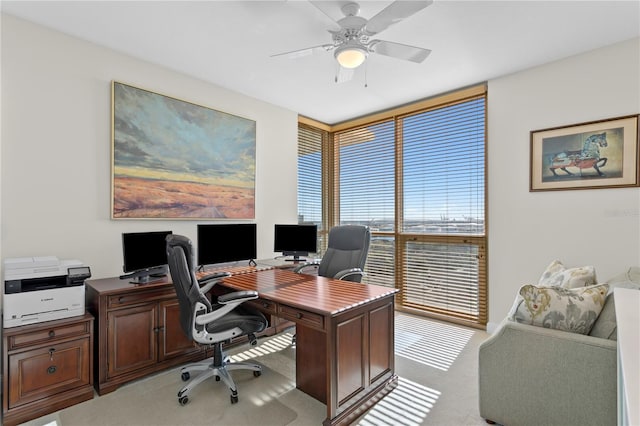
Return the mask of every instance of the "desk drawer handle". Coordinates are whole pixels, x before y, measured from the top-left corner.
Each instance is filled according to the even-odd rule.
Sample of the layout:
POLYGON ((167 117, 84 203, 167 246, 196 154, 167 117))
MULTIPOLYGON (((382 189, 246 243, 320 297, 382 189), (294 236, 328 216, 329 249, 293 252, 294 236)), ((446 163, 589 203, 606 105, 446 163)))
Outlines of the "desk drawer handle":
POLYGON ((47 368, 47 374, 53 374, 57 371, 57 367, 55 366, 51 366, 47 368))
POLYGON ((303 314, 298 312, 297 314, 296 312, 296 317, 297 319, 301 319, 303 316, 303 314))
POLYGON ((50 330, 48 334, 49 336, 49 338, 51 338, 55 337, 55 332, 54 330, 50 330))

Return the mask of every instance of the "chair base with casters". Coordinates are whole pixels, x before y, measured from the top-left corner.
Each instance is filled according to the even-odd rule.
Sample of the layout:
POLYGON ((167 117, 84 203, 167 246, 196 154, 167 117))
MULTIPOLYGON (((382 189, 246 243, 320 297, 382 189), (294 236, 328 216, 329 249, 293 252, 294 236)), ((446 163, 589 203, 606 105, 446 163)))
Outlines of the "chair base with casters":
MULTIPOLYGON (((252 370, 254 377, 259 377, 262 373, 262 366, 255 363, 247 362, 232 362, 222 349, 222 343, 213 345, 214 354, 212 359, 205 361, 190 364, 181 368, 181 379, 189 382, 181 388, 177 395, 180 405, 186 405, 189 401, 189 394, 197 385, 206 380, 215 377, 216 382, 222 380, 227 386, 231 392, 230 399, 232 404, 237 403, 238 399, 237 387, 229 372, 235 370, 252 370), (192 379, 191 374, 195 372, 202 372, 192 379)), ((249 339, 252 346, 256 344, 255 335, 249 339)))

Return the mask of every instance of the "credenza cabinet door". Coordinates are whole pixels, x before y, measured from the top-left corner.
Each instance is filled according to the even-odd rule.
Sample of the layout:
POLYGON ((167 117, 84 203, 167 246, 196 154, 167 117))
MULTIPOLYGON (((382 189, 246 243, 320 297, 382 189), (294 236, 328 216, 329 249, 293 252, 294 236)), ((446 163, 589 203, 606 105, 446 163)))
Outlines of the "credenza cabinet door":
POLYGON ((132 307, 109 311, 107 315, 108 328, 107 333, 107 377, 110 378, 153 365, 158 361, 157 344, 158 335, 157 316, 158 303, 150 303, 132 307))
POLYGON ((89 371, 89 338, 84 338, 67 342, 17 353, 9 356, 9 377, 10 383, 9 408, 14 408, 25 403, 34 401, 81 386, 90 385, 89 371))
POLYGON ((159 311, 160 319, 160 324, 158 336, 159 338, 159 361, 164 361, 165 359, 177 356, 182 356, 189 353, 196 353, 203 350, 199 345, 189 339, 182 329, 180 321, 180 309, 178 300, 161 302, 159 311))

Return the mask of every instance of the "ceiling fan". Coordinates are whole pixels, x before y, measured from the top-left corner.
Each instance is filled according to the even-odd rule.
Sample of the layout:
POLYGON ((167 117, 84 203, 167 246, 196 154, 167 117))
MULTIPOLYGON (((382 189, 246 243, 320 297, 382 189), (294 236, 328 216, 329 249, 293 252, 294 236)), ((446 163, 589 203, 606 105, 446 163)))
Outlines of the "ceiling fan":
MULTIPOLYGON (((426 59, 432 50, 383 40, 370 39, 375 35, 432 4, 434 0, 415 0, 403 1, 399 0, 392 3, 369 20, 359 16, 360 6, 357 2, 343 2, 341 10, 345 17, 333 22, 338 26, 334 29, 327 30, 332 34, 333 43, 320 45, 283 53, 276 54, 271 56, 286 56, 290 58, 296 58, 312 54, 316 51, 334 51, 334 56, 340 66, 339 70, 340 76, 336 75, 336 82, 346 81, 350 79, 355 69, 364 63, 370 53, 379 54, 399 59, 420 63, 426 59)), ((333 2, 321 1, 311 1, 311 3, 333 20, 327 11, 333 2)))

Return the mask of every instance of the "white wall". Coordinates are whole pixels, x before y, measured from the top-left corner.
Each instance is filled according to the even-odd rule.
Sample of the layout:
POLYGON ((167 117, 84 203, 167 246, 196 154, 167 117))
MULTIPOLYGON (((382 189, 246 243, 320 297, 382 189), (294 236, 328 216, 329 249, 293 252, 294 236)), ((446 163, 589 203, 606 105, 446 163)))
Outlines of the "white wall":
POLYGON ((0 250, 3 258, 45 255, 79 259, 91 266, 94 277, 106 277, 120 274, 122 270, 121 233, 167 229, 195 238, 196 224, 204 221, 180 220, 110 220, 111 179, 111 81, 115 80, 255 120, 257 124, 256 173, 256 222, 258 226, 258 257, 273 257, 273 224, 297 222, 296 186, 297 176, 297 113, 186 76, 7 15, 2 15, 2 55, 1 212, 2 222, 0 250))
POLYGON ((640 40, 636 39, 518 73, 488 81, 488 150, 489 312, 489 329, 505 317, 520 286, 526 283, 536 283, 541 273, 552 260, 559 259, 569 266, 594 265, 600 282, 624 271, 630 265, 640 265, 640 189, 634 188, 529 192, 529 165, 530 131, 640 113, 640 40))

